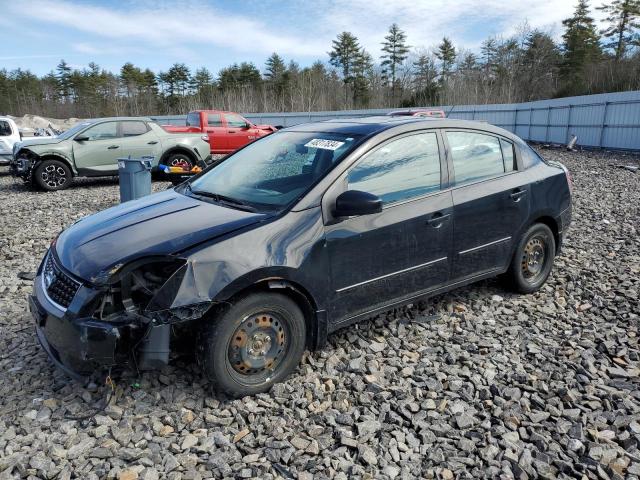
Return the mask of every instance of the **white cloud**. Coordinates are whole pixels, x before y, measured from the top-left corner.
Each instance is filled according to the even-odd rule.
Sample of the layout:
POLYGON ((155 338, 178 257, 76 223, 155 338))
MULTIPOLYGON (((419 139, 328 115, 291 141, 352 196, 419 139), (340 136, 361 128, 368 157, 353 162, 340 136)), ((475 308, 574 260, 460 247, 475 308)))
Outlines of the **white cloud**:
POLYGON ((451 38, 457 45, 475 49, 479 46, 477 38, 492 35, 508 36, 516 32, 516 29, 526 21, 530 27, 559 32, 561 20, 570 16, 575 8, 575 0, 454 0, 336 0, 326 16, 327 21, 324 28, 328 31, 339 32, 345 30, 351 31, 360 39, 362 44, 376 54, 390 24, 396 21, 407 34, 408 43, 415 47, 428 47, 439 43, 445 35, 451 38), (479 25, 482 25, 482 31, 478 33, 479 25))
MULTIPOLYGON (((241 4, 246 14, 229 14, 203 1, 177 0, 165 3, 147 0, 143 3, 114 7, 104 4, 79 3, 74 0, 35 0, 26 8, 15 1, 5 6, 11 18, 19 19, 22 24, 41 23, 73 30, 84 35, 70 47, 75 51, 84 54, 129 54, 145 50, 165 57, 198 62, 203 58, 215 59, 217 52, 231 53, 241 60, 276 51, 287 58, 313 57, 324 59, 338 33, 345 30, 355 33, 363 46, 376 56, 380 54, 380 44, 390 24, 396 21, 407 34, 409 44, 417 48, 434 46, 446 35, 452 39, 457 47, 477 49, 481 41, 489 35, 511 36, 525 20, 530 27, 548 30, 558 39, 562 31, 561 20, 570 16, 577 0, 332 0, 311 2, 300 0, 269 4, 248 2, 241 4)), ((592 15, 601 17, 600 12, 593 10, 592 15)))
POLYGON ((303 32, 298 37, 269 29, 264 23, 249 16, 240 16, 223 13, 211 7, 177 1, 172 4, 136 7, 126 11, 108 7, 77 3, 64 0, 30 2, 29 9, 14 3, 8 5, 12 15, 66 27, 109 39, 113 42, 171 48, 197 44, 211 46, 211 53, 215 53, 214 47, 230 49, 237 52, 266 53, 277 51, 292 56, 316 55, 325 48, 303 32))

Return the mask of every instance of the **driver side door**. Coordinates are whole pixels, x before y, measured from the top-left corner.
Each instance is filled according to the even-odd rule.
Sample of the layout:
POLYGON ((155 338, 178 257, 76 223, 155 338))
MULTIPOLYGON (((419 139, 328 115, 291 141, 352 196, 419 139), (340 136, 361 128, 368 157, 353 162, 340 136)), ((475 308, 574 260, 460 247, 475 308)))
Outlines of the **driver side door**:
POLYGON ((73 154, 76 167, 80 175, 92 176, 107 175, 117 173, 117 158, 123 155, 120 149, 118 127, 118 121, 108 121, 93 125, 77 135, 73 141, 73 154), (87 140, 80 140, 85 137, 87 140))
MULTIPOLYGON (((382 211, 374 214, 334 219, 325 226, 326 249, 329 256, 332 298, 329 316, 337 323, 348 323, 349 319, 444 285, 449 280, 453 219, 453 204, 451 192, 441 188, 447 181, 448 176, 440 137, 436 131, 422 131, 388 141, 364 156, 338 181, 337 190, 357 190, 377 195, 383 202, 382 211)), ((341 192, 329 191, 327 199, 341 192)), ((329 206, 323 201, 323 209, 329 206)))

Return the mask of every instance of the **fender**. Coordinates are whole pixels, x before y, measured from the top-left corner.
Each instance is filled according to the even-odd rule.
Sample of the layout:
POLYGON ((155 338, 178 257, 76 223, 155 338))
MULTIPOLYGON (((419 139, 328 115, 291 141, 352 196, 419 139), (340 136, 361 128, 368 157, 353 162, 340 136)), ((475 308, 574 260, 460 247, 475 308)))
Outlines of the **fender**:
POLYGON ((182 153, 188 156, 194 160, 194 162, 202 158, 195 152, 193 147, 182 145, 184 144, 178 144, 172 147, 171 147, 166 151, 164 153, 158 162, 161 163, 167 158, 171 155, 175 153, 182 153))

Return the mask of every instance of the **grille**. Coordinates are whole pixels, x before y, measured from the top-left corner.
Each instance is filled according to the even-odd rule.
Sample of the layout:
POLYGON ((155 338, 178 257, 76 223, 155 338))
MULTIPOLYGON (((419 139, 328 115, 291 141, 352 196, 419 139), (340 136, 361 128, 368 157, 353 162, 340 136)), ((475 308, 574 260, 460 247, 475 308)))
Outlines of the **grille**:
POLYGON ((48 297, 54 302, 60 306, 67 308, 80 287, 80 283, 76 281, 63 272, 57 264, 52 254, 48 254, 46 259, 43 271, 43 281, 48 297))

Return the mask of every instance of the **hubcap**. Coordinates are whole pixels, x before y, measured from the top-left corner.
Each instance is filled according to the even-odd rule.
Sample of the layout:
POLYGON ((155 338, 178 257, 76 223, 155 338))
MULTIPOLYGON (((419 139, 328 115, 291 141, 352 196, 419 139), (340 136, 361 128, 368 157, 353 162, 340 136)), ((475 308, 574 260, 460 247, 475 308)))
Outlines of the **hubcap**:
POLYGON ((48 186, 52 188, 56 188, 61 186, 65 184, 67 180, 67 176, 65 171, 62 167, 55 165, 48 165, 41 171, 41 177, 44 183, 48 186))
POLYGON ((540 236, 534 236, 529 240, 525 246, 523 253, 521 264, 522 271, 525 278, 532 281, 535 281, 537 276, 539 276, 543 270, 545 262, 545 252, 546 246, 545 239, 540 236))
POLYGON ((264 312, 250 317, 246 317, 235 331, 231 339, 228 352, 228 357, 233 370, 243 375, 254 375, 275 370, 284 356, 286 339, 286 328, 280 317, 273 313, 264 312))
POLYGON ((170 166, 179 167, 183 168, 184 169, 190 169, 191 166, 190 162, 183 158, 179 157, 175 158, 171 161, 170 166))

